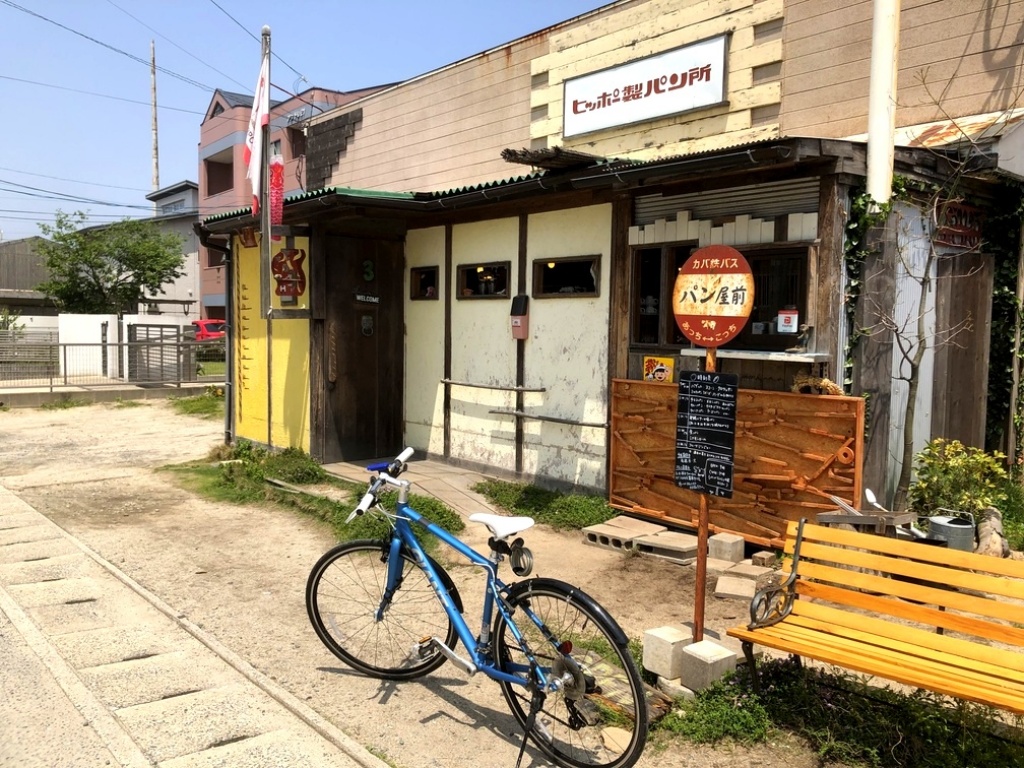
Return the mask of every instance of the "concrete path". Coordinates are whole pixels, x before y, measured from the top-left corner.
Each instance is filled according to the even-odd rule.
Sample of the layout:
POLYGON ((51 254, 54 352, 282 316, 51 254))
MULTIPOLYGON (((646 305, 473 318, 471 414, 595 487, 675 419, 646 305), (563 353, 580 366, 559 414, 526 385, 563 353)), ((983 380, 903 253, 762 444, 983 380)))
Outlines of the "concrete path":
POLYGON ((306 766, 385 768, 385 764, 305 705, 58 526, 0 485, 0 702, 0 766, 26 768, 117 766, 160 766, 164 768, 282 768, 306 766))

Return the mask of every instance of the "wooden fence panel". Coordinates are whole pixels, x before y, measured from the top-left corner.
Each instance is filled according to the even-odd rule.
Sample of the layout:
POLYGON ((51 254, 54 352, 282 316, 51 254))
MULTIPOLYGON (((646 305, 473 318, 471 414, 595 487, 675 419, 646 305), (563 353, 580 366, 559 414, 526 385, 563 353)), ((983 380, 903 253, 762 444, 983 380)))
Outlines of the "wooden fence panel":
MULTIPOLYGON (((864 420, 864 399, 855 397, 816 395, 741 389, 737 401, 734 490, 731 500, 708 496, 710 532, 731 532, 762 546, 782 547, 788 521, 837 510, 831 494, 856 507, 860 506, 864 420)), ((609 493, 612 507, 671 525, 696 528, 700 494, 674 485, 675 443, 678 385, 616 378, 612 384, 612 442, 609 493)))

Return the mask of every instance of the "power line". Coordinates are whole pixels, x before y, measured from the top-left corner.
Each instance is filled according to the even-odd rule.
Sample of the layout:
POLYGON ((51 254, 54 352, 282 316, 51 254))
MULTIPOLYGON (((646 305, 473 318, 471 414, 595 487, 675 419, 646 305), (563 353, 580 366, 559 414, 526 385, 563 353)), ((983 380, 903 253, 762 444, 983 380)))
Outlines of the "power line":
POLYGON ((26 175, 72 183, 132 191, 149 193, 152 190, 148 188, 136 188, 105 184, 89 181, 85 181, 53 176, 6 167, 0 166, 0 170, 26 175))
MULTIPOLYGON (((262 44, 262 40, 254 34, 228 12, 215 0, 210 0, 211 3, 220 10, 233 22, 248 35, 258 42, 262 44)), ((308 82, 304 75, 285 61, 271 49, 272 56, 282 63, 304 82, 308 82)))
MULTIPOLYGON (((144 65, 148 68, 152 65, 149 60, 136 56, 90 36, 47 17, 18 5, 10 0, 0 0, 0 3, 44 21, 116 53, 124 56, 144 65)), ((214 88, 162 67, 156 66, 156 70, 196 87, 212 92, 214 88)))
MULTIPOLYGON (((23 83, 37 86, 50 88, 119 101, 147 106, 150 107, 151 103, 149 102, 93 92, 52 84, 8 76, 0 75, 0 79, 23 83)), ((158 109, 174 111, 198 115, 205 115, 205 113, 194 110, 190 110, 182 108, 163 106, 158 105, 158 109)))
POLYGON ((215 72, 225 78, 237 84, 243 88, 247 88, 241 82, 222 72, 207 62, 199 58, 173 41, 126 10, 115 3, 111 0, 107 0, 107 2, 152 32, 184 53, 215 72))

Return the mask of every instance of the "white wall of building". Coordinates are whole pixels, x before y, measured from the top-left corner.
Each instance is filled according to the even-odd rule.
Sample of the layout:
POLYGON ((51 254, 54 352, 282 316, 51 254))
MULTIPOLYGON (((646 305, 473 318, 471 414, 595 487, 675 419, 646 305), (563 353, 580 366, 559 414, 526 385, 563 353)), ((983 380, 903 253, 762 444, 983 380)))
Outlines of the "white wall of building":
POLYGON ((438 455, 443 454, 443 404, 444 386, 440 382, 444 374, 444 304, 448 287, 443 285, 445 254, 445 227, 411 230, 406 238, 406 282, 404 296, 410 296, 409 276, 412 268, 437 267, 441 290, 436 300, 407 301, 405 311, 406 336, 405 341, 405 444, 438 455))
MULTIPOLYGON (((533 261, 565 257, 601 255, 598 297, 572 297, 534 298, 530 299, 529 338, 526 342, 525 387, 546 389, 545 393, 525 394, 524 412, 587 423, 604 424, 608 417, 608 327, 610 283, 611 205, 596 206, 530 215, 527 242, 528 274, 532 280, 533 261)), ((524 421, 524 473, 556 479, 587 487, 604 487, 607 445, 605 428, 528 420, 524 421)))

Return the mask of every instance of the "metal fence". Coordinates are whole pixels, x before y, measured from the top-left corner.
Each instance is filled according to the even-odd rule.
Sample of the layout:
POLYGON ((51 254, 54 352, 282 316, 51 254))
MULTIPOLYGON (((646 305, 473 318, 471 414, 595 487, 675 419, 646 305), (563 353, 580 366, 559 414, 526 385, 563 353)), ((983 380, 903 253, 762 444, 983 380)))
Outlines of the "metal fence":
POLYGON ((216 382, 224 380, 224 339, 198 342, 171 326, 167 331, 152 332, 141 326, 136 333, 131 327, 128 342, 80 343, 61 343, 56 340, 56 332, 16 330, 0 332, 0 389, 77 387, 81 388, 158 385, 166 386, 197 382, 216 382))

